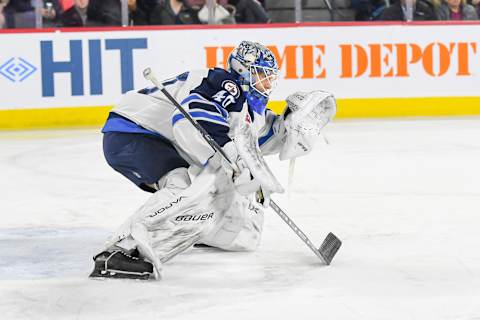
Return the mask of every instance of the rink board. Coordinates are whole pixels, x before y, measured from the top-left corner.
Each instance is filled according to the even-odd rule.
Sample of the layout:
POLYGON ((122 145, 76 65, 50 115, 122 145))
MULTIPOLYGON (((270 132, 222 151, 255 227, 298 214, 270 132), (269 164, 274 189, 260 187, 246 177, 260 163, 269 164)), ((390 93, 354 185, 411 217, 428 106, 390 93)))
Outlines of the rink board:
POLYGON ((8 30, 0 32, 0 129, 48 127, 97 126, 104 121, 110 109, 124 92, 151 85, 140 75, 143 68, 152 67, 159 79, 172 77, 186 70, 225 66, 225 62, 231 49, 244 38, 267 44, 277 56, 281 69, 281 81, 271 100, 270 108, 280 113, 284 105, 283 101, 288 94, 297 91, 323 90, 333 92, 339 101, 337 118, 463 115, 480 115, 480 97, 478 93, 480 62, 477 42, 480 37, 480 23, 394 24, 390 23, 370 24, 285 24, 214 27, 142 27, 128 28, 40 30, 8 30))
MULTIPOLYGON (((375 118, 398 117, 427 116, 460 116, 479 115, 480 98, 472 97, 460 97, 458 98, 415 98, 393 99, 341 99, 337 100, 338 106, 337 119, 348 118, 375 118)), ((0 129, 51 128, 85 127, 100 126, 104 123, 112 106, 101 106, 99 107, 76 107, 64 108, 32 109, 0 110, 0 129)), ((279 101, 269 103, 269 107, 278 114, 283 110, 286 103, 279 101)))

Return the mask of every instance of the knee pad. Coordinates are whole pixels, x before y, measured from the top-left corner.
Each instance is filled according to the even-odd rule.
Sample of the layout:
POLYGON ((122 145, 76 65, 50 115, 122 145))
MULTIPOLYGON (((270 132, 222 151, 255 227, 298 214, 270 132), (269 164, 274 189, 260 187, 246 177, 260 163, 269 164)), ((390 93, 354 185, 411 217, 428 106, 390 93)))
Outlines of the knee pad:
POLYGON ((164 175, 160 180, 155 183, 148 186, 158 191, 165 188, 172 192, 172 194, 178 193, 178 192, 187 188, 191 184, 191 180, 187 168, 180 167, 173 170, 164 175))

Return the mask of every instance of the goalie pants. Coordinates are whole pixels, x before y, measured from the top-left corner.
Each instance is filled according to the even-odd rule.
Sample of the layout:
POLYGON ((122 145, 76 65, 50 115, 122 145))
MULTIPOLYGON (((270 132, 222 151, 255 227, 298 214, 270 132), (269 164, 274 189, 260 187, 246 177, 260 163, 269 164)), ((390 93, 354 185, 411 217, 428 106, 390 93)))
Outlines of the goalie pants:
POLYGON ((103 145, 104 155, 108 164, 115 170, 120 173, 144 191, 155 193, 156 189, 149 187, 157 182, 167 173, 177 168, 188 168, 189 164, 181 157, 171 143, 162 137, 148 134, 139 133, 105 132, 103 139, 103 145))

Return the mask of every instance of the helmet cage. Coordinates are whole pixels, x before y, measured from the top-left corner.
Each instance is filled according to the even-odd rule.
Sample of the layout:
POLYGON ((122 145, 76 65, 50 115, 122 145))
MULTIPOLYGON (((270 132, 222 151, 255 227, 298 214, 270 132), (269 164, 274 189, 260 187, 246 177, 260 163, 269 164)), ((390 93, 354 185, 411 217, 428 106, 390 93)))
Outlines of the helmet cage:
POLYGON ((278 69, 274 68, 257 65, 251 65, 249 69, 250 73, 249 79, 250 81, 250 87, 265 97, 268 98, 272 91, 274 90, 278 83, 278 69))

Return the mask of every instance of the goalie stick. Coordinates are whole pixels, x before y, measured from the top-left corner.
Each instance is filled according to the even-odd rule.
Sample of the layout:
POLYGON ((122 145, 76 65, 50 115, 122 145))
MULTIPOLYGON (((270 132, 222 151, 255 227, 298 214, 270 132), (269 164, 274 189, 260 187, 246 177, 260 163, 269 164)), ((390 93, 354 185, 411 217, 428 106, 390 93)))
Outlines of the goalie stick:
MULTIPOLYGON (((333 233, 329 233, 319 248, 317 249, 309 239, 285 212, 271 199, 270 202, 270 206, 287 224, 295 233, 315 254, 324 264, 329 265, 340 247, 342 243, 333 233)), ((235 163, 232 162, 224 151, 212 137, 208 133, 177 101, 156 78, 150 68, 146 68, 143 72, 144 78, 149 81, 167 97, 167 98, 183 115, 202 135, 205 140, 215 151, 220 153, 225 160, 231 165, 234 170, 238 172, 239 170, 235 163)))

